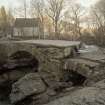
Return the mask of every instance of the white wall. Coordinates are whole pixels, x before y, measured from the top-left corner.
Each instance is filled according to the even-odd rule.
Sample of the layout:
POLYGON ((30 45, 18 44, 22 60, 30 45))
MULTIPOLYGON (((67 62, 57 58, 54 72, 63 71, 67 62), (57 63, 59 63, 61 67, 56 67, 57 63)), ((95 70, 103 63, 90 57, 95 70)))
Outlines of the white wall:
POLYGON ((38 27, 26 27, 22 28, 14 28, 13 32, 14 30, 13 34, 14 32, 14 36, 24 36, 22 35, 27 36, 34 36, 32 35, 37 36, 38 36, 38 29, 39 31, 38 27))
POLYGON ((24 35, 27 36, 34 36, 32 35, 37 36, 38 34, 38 28, 36 27, 32 28, 34 27, 25 27, 24 30, 24 35))
POLYGON ((13 35, 16 36, 21 36, 21 29, 17 28, 14 28, 13 31, 13 35))

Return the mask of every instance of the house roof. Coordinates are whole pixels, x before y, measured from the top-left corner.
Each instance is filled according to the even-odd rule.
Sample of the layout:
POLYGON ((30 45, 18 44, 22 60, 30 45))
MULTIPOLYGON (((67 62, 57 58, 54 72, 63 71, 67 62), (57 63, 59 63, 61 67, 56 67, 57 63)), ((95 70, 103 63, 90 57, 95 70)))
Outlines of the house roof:
POLYGON ((14 27, 38 27, 38 25, 40 21, 38 18, 16 18, 15 22, 14 27))

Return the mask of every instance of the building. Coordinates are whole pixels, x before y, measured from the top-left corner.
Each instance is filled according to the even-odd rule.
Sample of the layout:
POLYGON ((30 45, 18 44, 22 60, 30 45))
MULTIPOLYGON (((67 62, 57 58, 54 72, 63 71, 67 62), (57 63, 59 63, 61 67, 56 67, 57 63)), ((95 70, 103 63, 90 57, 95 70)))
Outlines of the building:
POLYGON ((41 25, 42 27, 40 20, 41 19, 35 18, 16 18, 14 25, 13 32, 13 36, 16 37, 23 37, 23 38, 27 37, 30 38, 28 37, 36 38, 40 38, 42 35, 42 30, 41 25))

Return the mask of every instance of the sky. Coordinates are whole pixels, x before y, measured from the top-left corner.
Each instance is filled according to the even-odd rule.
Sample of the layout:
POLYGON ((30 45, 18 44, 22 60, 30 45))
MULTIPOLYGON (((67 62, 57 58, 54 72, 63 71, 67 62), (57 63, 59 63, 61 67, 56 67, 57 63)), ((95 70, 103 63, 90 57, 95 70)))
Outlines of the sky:
MULTIPOLYGON (((6 8, 10 8, 14 11, 16 11, 14 10, 20 6, 20 3, 18 3, 23 1, 21 0, 0 0, 0 6, 2 6, 2 5, 6 7, 6 8)), ((80 4, 86 8, 88 9, 98 1, 99 0, 75 0, 75 2, 76 2, 80 4)), ((29 2, 31 0, 26 0, 29 2)), ((28 2, 28 4, 29 4, 29 3, 28 2)), ((74 0, 73 0, 73 1, 74 1, 74 0)))
POLYGON ((78 4, 79 3, 83 6, 87 8, 89 8, 97 2, 99 0, 77 0, 78 4))
POLYGON ((15 7, 19 5, 18 0, 0 0, 0 6, 2 6, 2 5, 6 7, 10 7, 8 8, 12 7, 15 7))
MULTIPOLYGON (((4 0, 0 0, 0 5, 3 5, 7 7, 15 7, 19 5, 19 2, 18 1, 20 0, 4 0)), ((88 8, 89 7, 95 3, 96 3, 97 0, 74 0, 76 1, 82 5, 88 8)), ((23 1, 21 0, 20 1, 23 1)))

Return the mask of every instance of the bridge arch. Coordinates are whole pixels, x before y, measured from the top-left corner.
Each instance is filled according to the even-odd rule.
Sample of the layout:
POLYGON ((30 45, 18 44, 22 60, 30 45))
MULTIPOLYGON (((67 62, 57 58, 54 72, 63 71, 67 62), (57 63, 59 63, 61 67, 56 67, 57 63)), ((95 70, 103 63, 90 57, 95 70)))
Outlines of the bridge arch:
POLYGON ((23 50, 18 50, 10 54, 9 58, 10 60, 14 60, 21 65, 23 64, 25 66, 31 66, 29 67, 34 68, 34 71, 37 72, 39 68, 39 60, 30 52, 23 50))

